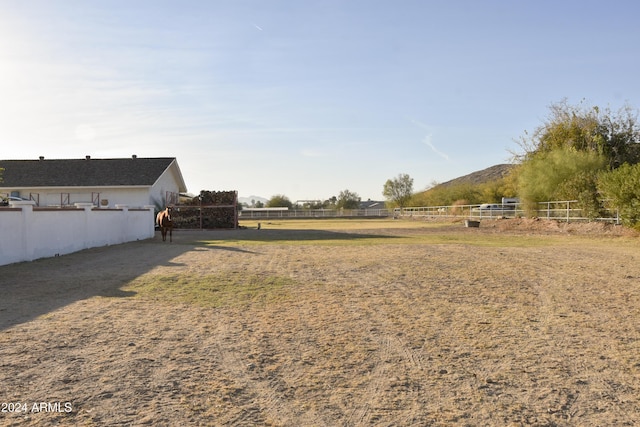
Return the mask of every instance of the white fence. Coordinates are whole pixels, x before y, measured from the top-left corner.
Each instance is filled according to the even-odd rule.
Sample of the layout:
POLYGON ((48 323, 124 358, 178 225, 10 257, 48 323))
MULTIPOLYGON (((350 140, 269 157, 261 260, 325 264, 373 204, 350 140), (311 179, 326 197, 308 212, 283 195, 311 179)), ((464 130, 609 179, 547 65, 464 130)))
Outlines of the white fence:
MULTIPOLYGON (((482 209, 480 204, 472 205, 435 206, 421 207, 408 207, 401 209, 359 209, 355 210, 339 209, 294 209, 278 208, 246 209, 238 213, 240 219, 308 218, 372 217, 391 217, 458 218, 485 219, 512 218, 527 216, 520 204, 505 205, 504 209, 482 209)), ((539 208, 536 215, 541 218, 565 221, 577 221, 596 220, 620 223, 618 212, 614 209, 604 209, 602 218, 588 218, 577 205, 578 201, 550 201, 539 203, 539 208)))
MULTIPOLYGON (((450 217, 454 218, 457 217, 477 219, 488 219, 511 218, 523 217, 527 216, 520 204, 515 204, 496 209, 481 209, 481 205, 474 205, 437 206, 425 207, 411 207, 395 210, 395 216, 404 217, 446 218, 450 217)), ((541 202, 535 216, 542 218, 569 222, 574 221, 583 221, 592 220, 613 222, 619 225, 620 221, 618 210, 612 209, 603 209, 603 215, 598 218, 589 218, 577 206, 578 202, 574 200, 570 201, 557 201, 541 202)))
POLYGON ((131 241, 153 238, 155 233, 154 216, 154 207, 149 206, 139 209, 129 209, 125 206, 117 205, 115 209, 95 209, 91 203, 78 203, 75 208, 38 208, 33 206, 33 201, 13 202, 10 207, 0 209, 0 265, 66 254, 89 248, 123 243, 131 241))
POLYGON ((289 209, 270 208, 256 209, 248 208, 239 212, 239 219, 255 219, 278 218, 326 218, 349 217, 387 217, 393 215, 393 210, 385 209, 289 209))

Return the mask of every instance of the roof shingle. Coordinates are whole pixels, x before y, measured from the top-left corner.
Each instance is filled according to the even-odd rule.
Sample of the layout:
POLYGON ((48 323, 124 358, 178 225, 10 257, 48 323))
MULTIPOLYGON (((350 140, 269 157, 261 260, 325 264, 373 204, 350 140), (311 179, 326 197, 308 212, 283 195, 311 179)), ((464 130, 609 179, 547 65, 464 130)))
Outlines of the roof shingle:
POLYGON ((59 187, 98 186, 152 186, 176 158, 133 158, 107 159, 78 159, 0 160, 0 168, 4 169, 1 175, 0 187, 59 187))

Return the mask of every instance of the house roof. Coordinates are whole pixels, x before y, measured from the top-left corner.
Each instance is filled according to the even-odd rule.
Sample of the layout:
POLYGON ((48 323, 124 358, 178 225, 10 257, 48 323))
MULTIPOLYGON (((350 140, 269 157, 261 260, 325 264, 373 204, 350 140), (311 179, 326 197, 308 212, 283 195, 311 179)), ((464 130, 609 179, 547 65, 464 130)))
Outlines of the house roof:
POLYGON ((368 200, 366 201, 361 201, 359 207, 359 209, 385 209, 387 204, 383 201, 376 201, 368 200))
MULTIPOLYGON (((155 158, 138 158, 134 155, 130 158, 110 159, 93 159, 88 156, 84 159, 57 159, 23 160, 0 160, 0 168, 5 169, 1 174, 0 187, 22 188, 35 187, 81 187, 130 186, 152 186, 176 159, 171 157, 155 158)), ((181 188, 185 186, 179 170, 177 179, 181 188)))

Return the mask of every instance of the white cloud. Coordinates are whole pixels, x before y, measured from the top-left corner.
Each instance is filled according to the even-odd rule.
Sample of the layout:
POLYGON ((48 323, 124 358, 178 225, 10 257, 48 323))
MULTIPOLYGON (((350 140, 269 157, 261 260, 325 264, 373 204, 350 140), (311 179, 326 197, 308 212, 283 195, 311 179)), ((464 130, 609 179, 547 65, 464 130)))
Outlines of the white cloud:
POLYGON ((449 156, 445 153, 436 148, 432 141, 433 138, 432 127, 413 119, 410 121, 415 125, 429 132, 423 139, 423 143, 429 147, 434 153, 448 161, 450 160, 449 156))
POLYGON ((435 147, 431 141, 432 139, 432 135, 430 134, 426 136, 425 137, 423 141, 426 145, 432 149, 432 151, 441 157, 448 161, 450 160, 448 155, 444 152, 440 151, 435 147))

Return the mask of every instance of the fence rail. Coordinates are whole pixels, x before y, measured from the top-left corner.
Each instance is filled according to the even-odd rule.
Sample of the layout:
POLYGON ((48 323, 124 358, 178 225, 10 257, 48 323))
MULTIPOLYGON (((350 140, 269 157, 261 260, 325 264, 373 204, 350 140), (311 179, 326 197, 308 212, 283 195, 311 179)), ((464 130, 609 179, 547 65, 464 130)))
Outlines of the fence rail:
POLYGON ((239 212, 239 219, 260 219, 283 218, 326 218, 349 217, 388 217, 393 215, 393 209, 338 209, 293 209, 289 210, 277 209, 266 209, 256 210, 246 209, 239 212))
MULTIPOLYGON (((520 204, 505 205, 500 209, 484 209, 478 204, 471 205, 459 205, 398 208, 394 209, 356 209, 352 210, 342 209, 284 209, 280 208, 268 209, 245 209, 239 213, 239 219, 313 218, 343 218, 364 217, 427 218, 444 218, 495 219, 524 217, 528 215, 520 204)), ((614 209, 603 208, 601 218, 588 218, 578 206, 578 201, 552 201, 539 203, 539 208, 535 213, 536 217, 569 222, 574 221, 587 221, 592 220, 613 222, 619 225, 620 221, 618 211, 614 209)))
MULTIPOLYGON (((525 217, 527 214, 520 204, 505 205, 501 208, 484 209, 477 205, 436 206, 424 207, 411 207, 395 210, 395 215, 400 217, 453 218, 490 219, 525 217)), ((601 217, 592 218, 585 215, 582 209, 577 207, 578 201, 573 200, 569 201, 556 201, 540 202, 538 210, 534 213, 536 217, 569 222, 574 221, 604 221, 620 223, 619 212, 615 209, 603 208, 601 217)))

